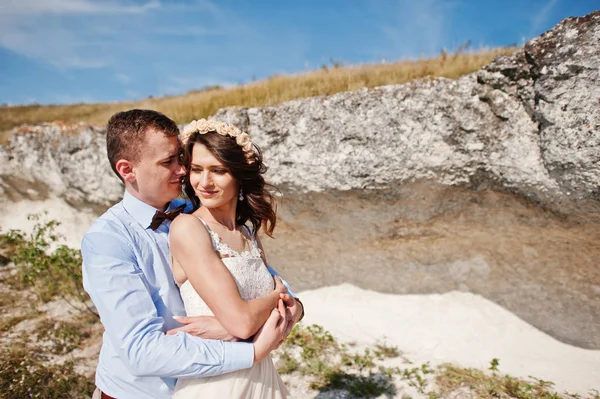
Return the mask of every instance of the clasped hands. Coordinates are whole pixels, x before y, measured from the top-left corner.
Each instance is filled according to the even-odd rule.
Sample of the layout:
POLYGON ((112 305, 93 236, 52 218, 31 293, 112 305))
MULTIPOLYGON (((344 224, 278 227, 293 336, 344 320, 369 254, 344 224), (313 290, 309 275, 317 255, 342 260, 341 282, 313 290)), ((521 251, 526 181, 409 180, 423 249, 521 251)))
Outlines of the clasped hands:
MULTIPOLYGON (((221 324, 215 316, 174 316, 174 319, 184 326, 167 331, 167 335, 173 335, 179 332, 184 332, 201 338, 234 342, 241 340, 230 334, 221 324)), ((277 348, 289 334, 294 326, 300 319, 303 311, 302 304, 289 294, 279 277, 274 276, 275 284, 275 291, 279 291, 279 306, 273 310, 274 314, 277 309, 277 321, 276 328, 278 328, 282 338, 276 346, 277 348)), ((275 315, 272 314, 265 324, 266 326, 271 319, 275 320, 275 315)))

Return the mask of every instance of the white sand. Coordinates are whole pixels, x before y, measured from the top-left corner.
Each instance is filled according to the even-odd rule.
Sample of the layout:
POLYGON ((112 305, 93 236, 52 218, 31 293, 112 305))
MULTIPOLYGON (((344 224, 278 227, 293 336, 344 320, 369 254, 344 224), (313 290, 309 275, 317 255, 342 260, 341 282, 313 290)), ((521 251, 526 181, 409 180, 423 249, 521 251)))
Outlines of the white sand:
POLYGON ((412 361, 418 365, 428 361, 433 365, 449 362, 464 366, 486 369, 493 358, 500 359, 500 372, 525 378, 530 376, 554 382, 557 390, 585 394, 592 388, 600 389, 600 351, 583 349, 562 343, 535 328, 500 306, 478 295, 461 292, 452 292, 440 295, 393 295, 364 290, 349 284, 342 285, 303 292, 299 294, 306 308, 305 324, 319 324, 343 342, 353 341, 363 345, 371 345, 384 340, 389 344, 397 346, 412 361))
POLYGON ((73 248, 80 248, 81 239, 97 216, 89 212, 83 212, 70 206, 62 200, 56 199, 49 199, 42 201, 21 201, 12 203, 5 201, 0 203, 0 232, 5 233, 11 229, 18 229, 28 233, 32 232, 34 225, 39 222, 27 219, 28 215, 47 213, 40 219, 46 221, 53 220, 58 220, 61 224, 56 228, 56 232, 61 234, 65 238, 58 243, 65 244, 73 248))

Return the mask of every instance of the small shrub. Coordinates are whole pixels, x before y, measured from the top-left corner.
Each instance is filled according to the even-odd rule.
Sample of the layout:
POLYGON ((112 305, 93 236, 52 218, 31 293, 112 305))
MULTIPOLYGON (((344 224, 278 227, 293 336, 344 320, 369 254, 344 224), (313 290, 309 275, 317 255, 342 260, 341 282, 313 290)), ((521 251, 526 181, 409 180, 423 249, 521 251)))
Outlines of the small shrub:
POLYGON ((0 333, 6 332, 10 330, 15 326, 21 322, 30 318, 32 316, 29 314, 23 314, 21 315, 7 316, 0 318, 0 333))
POLYGON ((395 394, 395 388, 390 379, 386 375, 380 374, 370 374, 366 376, 346 373, 339 370, 327 376, 327 384, 320 387, 322 391, 331 390, 337 390, 341 389, 346 390, 353 396, 359 398, 369 398, 378 397, 384 394, 392 395, 395 394))
POLYGON ((421 367, 416 367, 408 369, 404 369, 402 372, 401 377, 403 380, 407 381, 409 385, 417 389, 421 393, 426 393, 427 384, 428 386, 426 375, 434 372, 434 370, 430 368, 429 363, 421 364, 421 367))
POLYGON ((399 373, 397 369, 382 367, 377 368, 377 361, 385 359, 380 350, 369 348, 361 352, 350 352, 347 346, 336 342, 331 334, 318 325, 313 325, 306 327, 296 326, 279 350, 278 370, 282 375, 294 372, 310 378, 309 387, 321 391, 344 389, 352 395, 361 398, 377 397, 383 394, 393 395, 396 391, 392 381, 393 375, 399 373))
MULTIPOLYGON (((81 257, 80 251, 63 245, 57 245, 61 238, 55 231, 60 222, 54 220, 42 222, 40 215, 29 215, 27 219, 37 221, 31 234, 27 234, 19 230, 10 230, 3 238, 4 244, 10 247, 10 256, 18 271, 14 277, 5 279, 6 283, 17 289, 32 288, 35 293, 40 300, 46 302, 56 297, 60 297, 76 309, 81 309, 81 306, 74 306, 71 300, 75 299, 85 305, 89 298, 82 288, 81 257)), ((90 309, 90 313, 96 313, 90 309)))
POLYGON ((376 351, 382 356, 386 358, 395 358, 400 356, 402 354, 401 353, 398 348, 399 347, 387 345, 384 341, 375 345, 376 351))
POLYGON ((11 348, 4 348, 0 350, 0 399, 31 398, 58 399, 73 399, 91 396, 95 388, 93 379, 82 376, 75 372, 73 362, 69 361, 59 365, 49 365, 45 364, 46 359, 42 354, 28 351, 25 345, 16 345, 11 348))
MULTIPOLYGON (((498 372, 498 363, 497 359, 493 359, 491 364, 495 369, 491 375, 481 370, 470 368, 463 368, 449 364, 445 364, 439 367, 436 377, 437 385, 441 395, 445 395, 455 391, 463 387, 467 387, 478 397, 484 399, 504 398, 525 399, 558 399, 577 398, 584 399, 579 395, 574 395, 567 393, 561 394, 553 391, 554 383, 531 377, 527 380, 505 375, 498 372)), ((597 392, 595 397, 593 389, 587 398, 592 399, 598 399, 597 392)))
POLYGON ((495 358, 494 358, 490 361, 490 365, 489 370, 491 370, 493 372, 497 372, 500 370, 498 369, 499 363, 499 359, 495 358))
POLYGON ((59 321, 55 321, 51 319, 46 319, 37 325, 36 336, 38 340, 46 341, 50 343, 50 352, 54 354, 62 355, 70 352, 77 348, 86 339, 90 337, 89 328, 81 323, 59 321))

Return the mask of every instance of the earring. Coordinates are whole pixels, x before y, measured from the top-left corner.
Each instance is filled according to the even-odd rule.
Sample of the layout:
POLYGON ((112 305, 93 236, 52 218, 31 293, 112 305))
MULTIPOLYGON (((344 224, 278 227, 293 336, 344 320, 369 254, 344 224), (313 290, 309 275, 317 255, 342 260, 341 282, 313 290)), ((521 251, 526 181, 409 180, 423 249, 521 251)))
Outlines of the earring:
POLYGON ((239 197, 238 195, 239 201, 243 201, 244 199, 243 190, 240 186, 239 197))

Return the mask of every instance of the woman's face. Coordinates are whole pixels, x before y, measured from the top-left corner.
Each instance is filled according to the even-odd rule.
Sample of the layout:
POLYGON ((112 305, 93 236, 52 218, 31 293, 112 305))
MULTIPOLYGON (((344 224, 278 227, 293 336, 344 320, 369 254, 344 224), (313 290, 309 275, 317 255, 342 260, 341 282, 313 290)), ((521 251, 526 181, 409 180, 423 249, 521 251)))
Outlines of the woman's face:
POLYGON ((216 208, 227 204, 236 205, 239 188, 239 184, 226 167, 202 144, 196 143, 193 148, 190 169, 190 183, 203 206, 210 208, 216 208))

